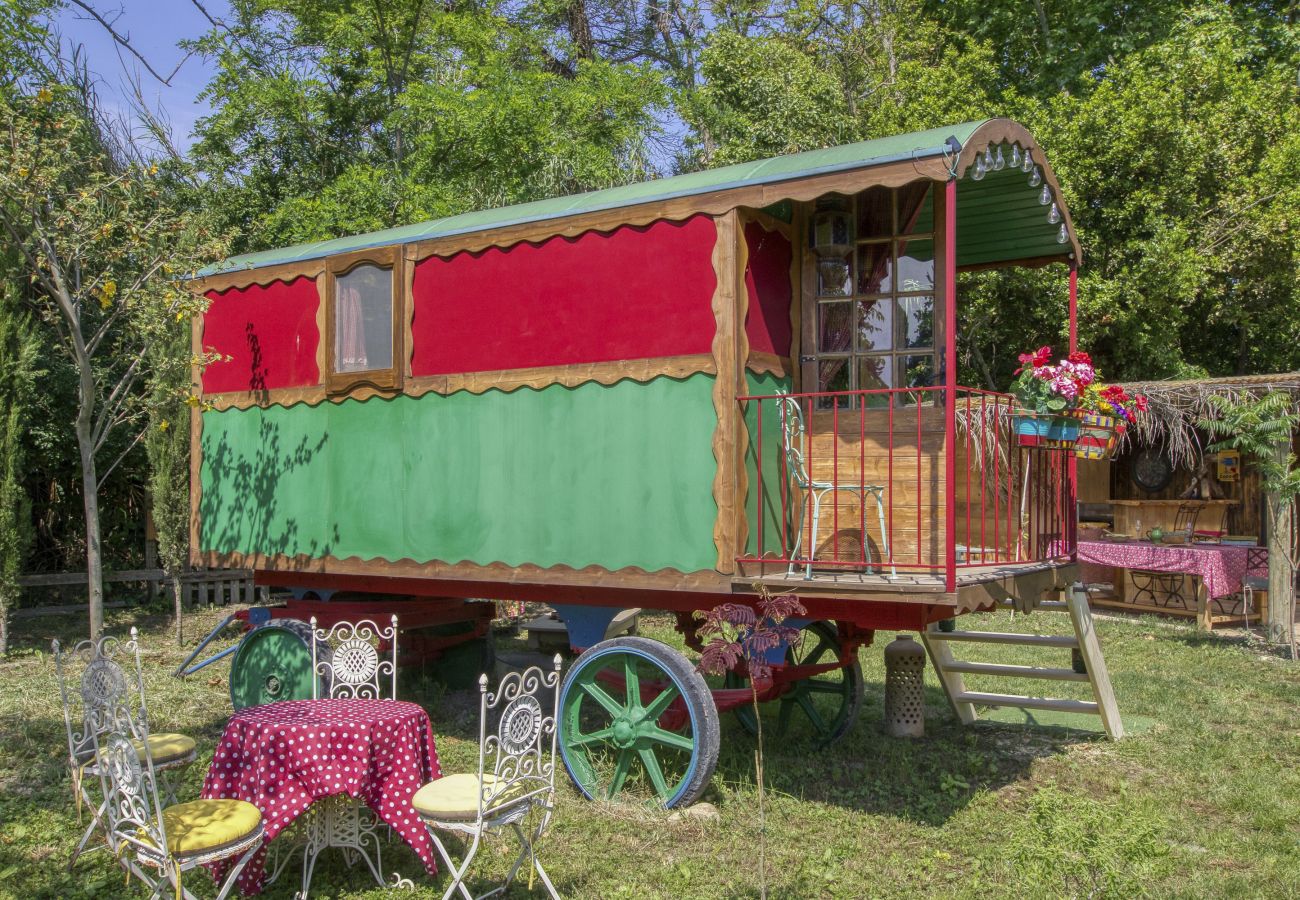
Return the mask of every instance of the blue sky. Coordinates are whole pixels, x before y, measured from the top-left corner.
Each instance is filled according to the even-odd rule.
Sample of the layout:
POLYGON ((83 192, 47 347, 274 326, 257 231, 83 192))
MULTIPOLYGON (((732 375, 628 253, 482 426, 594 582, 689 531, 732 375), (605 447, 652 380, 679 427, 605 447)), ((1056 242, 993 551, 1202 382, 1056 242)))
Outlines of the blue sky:
MULTIPOLYGON (((79 8, 69 5, 55 18, 54 27, 66 44, 83 45, 91 71, 99 77, 98 90, 104 107, 108 112, 127 111, 130 77, 139 72, 144 95, 151 108, 161 108, 171 122, 176 141, 182 149, 188 148, 195 119, 209 111, 207 105, 197 101, 197 96, 207 83, 210 75, 203 60, 197 57, 189 58, 171 80, 170 86, 164 85, 148 74, 135 58, 119 47, 102 27, 79 8)), ((197 37, 209 30, 208 22, 189 0, 97 0, 93 4, 120 34, 129 35, 132 44, 149 62, 152 67, 166 77, 185 56, 176 46, 181 39, 197 37)), ((229 12, 226 0, 204 0, 204 7, 218 18, 229 12)))

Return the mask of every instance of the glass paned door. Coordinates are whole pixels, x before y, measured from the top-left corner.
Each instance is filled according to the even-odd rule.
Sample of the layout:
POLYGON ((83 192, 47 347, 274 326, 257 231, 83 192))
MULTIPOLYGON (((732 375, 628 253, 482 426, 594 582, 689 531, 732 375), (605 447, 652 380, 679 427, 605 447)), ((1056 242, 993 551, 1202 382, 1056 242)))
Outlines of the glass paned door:
MULTIPOLYGON (((921 181, 896 189, 873 187, 851 198, 839 196, 825 197, 818 208, 844 210, 855 231, 847 240, 845 256, 813 257, 817 276, 804 284, 814 296, 805 296, 804 302, 815 305, 803 338, 805 389, 821 392, 846 391, 872 391, 933 385, 937 376, 938 321, 935 291, 935 245, 932 183, 921 181)), ((924 397, 904 394, 896 395, 898 404, 916 403, 924 397)), ((867 398, 868 406, 886 406, 888 395, 867 398)), ((819 403, 820 408, 831 408, 830 398, 819 403)), ((816 236, 809 232, 810 255, 816 236)), ((852 405, 847 396, 839 401, 842 406, 852 405)))

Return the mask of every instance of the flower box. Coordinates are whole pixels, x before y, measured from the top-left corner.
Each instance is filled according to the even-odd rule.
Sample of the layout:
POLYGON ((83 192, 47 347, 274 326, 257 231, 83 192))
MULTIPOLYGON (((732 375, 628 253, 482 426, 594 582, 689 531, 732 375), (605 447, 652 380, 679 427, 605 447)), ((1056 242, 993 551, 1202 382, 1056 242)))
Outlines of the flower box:
POLYGON ((1081 422, 1076 414, 1043 414, 1021 409, 1012 416, 1012 426, 1020 447, 1040 449, 1074 449, 1080 434, 1081 422))
POLYGON ((1083 413, 1080 420, 1081 428, 1074 452, 1076 457, 1083 459, 1102 460, 1110 458, 1120 436, 1124 434, 1126 427, 1125 423, 1116 417, 1092 413, 1083 413))

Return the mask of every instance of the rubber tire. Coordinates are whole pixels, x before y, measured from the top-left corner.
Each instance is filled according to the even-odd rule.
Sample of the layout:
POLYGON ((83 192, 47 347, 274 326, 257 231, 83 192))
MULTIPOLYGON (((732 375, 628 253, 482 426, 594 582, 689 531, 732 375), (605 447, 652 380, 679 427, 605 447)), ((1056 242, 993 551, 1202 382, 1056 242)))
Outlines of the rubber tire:
POLYGON ((623 636, 598 643, 581 653, 568 670, 561 686, 559 702, 558 741, 566 771, 577 790, 590 800, 595 798, 575 776, 566 752, 563 731, 568 693, 578 674, 604 656, 630 652, 650 660, 672 679, 686 704, 691 719, 695 746, 689 776, 672 796, 663 804, 665 808, 688 806, 698 801, 709 786, 718 761, 720 745, 720 726, 719 715, 709 687, 697 670, 680 652, 662 642, 641 637, 623 636))
MULTIPOLYGON (((848 711, 839 727, 827 738, 822 742, 821 746, 828 746, 835 743, 847 734, 856 722, 864 699, 865 688, 860 659, 855 655, 853 664, 847 668, 847 676, 853 686, 852 697, 849 702, 848 711)), ((736 718, 744 729, 752 735, 756 735, 757 731, 753 718, 752 705, 735 708, 736 718)), ((799 630, 811 632, 815 629, 822 632, 823 636, 838 636, 838 629, 834 623, 826 620, 818 620, 809 623, 799 630)), ((728 671, 725 682, 726 687, 748 687, 749 682, 747 678, 739 678, 728 671)))
MULTIPOLYGON (((241 665, 251 665, 244 653, 251 647, 250 638, 255 642, 272 629, 288 632, 300 641, 309 660, 313 638, 311 625, 301 620, 292 618, 271 619, 271 620, 255 627, 245 634, 231 662, 229 685, 232 707, 237 710, 256 704, 241 704, 235 693, 239 681, 241 665)), ((328 663, 332 658, 332 651, 326 642, 316 639, 318 661, 328 663)), ((329 697, 330 679, 328 675, 317 675, 318 696, 329 697)), ((267 703, 283 700, 313 699, 311 696, 298 696, 293 693, 267 703)))

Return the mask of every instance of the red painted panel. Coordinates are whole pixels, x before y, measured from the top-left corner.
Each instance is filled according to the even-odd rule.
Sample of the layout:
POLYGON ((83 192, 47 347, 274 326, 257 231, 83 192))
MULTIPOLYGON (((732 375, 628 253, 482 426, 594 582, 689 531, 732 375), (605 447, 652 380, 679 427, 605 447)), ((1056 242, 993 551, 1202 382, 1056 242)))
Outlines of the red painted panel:
POLYGON ((792 260, 792 248, 789 240, 781 232, 765 230, 760 224, 752 222, 744 228, 749 257, 745 275, 745 283, 748 295, 748 313, 745 324, 750 350, 785 356, 790 354, 792 331, 790 316, 791 290, 790 271, 792 260))
POLYGON ((697 216, 682 222, 661 221, 645 227, 624 227, 608 234, 589 232, 575 238, 563 237, 441 258, 434 256, 417 264, 413 283, 412 372, 417 376, 710 353, 715 328, 711 304, 716 282, 712 261, 716 232, 710 217, 697 216))
POLYGON ((204 316, 203 346, 232 358, 207 365, 202 377, 204 393, 258 390, 314 385, 320 381, 316 358, 319 336, 316 321, 319 300, 315 279, 301 276, 291 282, 276 281, 266 286, 252 285, 247 288, 208 293, 210 305, 204 316))

